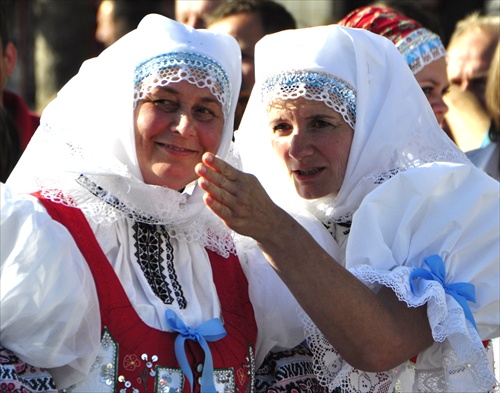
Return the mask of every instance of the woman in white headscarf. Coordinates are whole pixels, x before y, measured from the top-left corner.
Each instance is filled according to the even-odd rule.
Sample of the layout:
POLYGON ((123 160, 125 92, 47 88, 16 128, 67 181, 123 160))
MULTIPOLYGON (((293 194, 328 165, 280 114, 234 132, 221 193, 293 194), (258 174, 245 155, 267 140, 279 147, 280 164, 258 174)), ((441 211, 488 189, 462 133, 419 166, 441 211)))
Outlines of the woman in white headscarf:
POLYGON ((256 45, 256 83, 236 138, 246 175, 209 153, 195 169, 200 176, 199 184, 206 192, 205 203, 233 229, 256 240, 269 261, 303 307, 306 337, 314 355, 314 367, 320 380, 330 391, 361 392, 423 391, 428 392, 488 392, 497 385, 481 341, 499 336, 499 206, 498 183, 475 168, 439 127, 425 97, 399 52, 389 40, 364 30, 333 26, 322 26, 268 35, 256 45), (308 214, 330 232, 335 250, 327 254, 287 211, 305 220, 308 214))
MULTIPOLYGON (((41 126, 2 190, 1 204, 2 232, 0 345, 25 363, 49 369, 58 390, 71 387, 73 392, 159 391, 244 391, 252 387, 256 363, 274 345, 294 346, 304 339, 302 334, 292 334, 293 324, 267 326, 268 336, 259 336, 259 348, 255 354, 257 327, 263 302, 249 298, 247 281, 235 251, 232 232, 203 203, 194 168, 206 151, 226 158, 233 135, 232 124, 241 80, 240 49, 232 37, 194 29, 158 15, 149 15, 131 32, 94 59, 88 60, 42 114, 41 126)), ((39 383, 41 392, 55 384, 42 376, 30 379, 39 383)), ((5 363, 0 365, 6 376, 21 369, 5 363)), ((265 262, 262 268, 274 274, 265 262)), ((296 323, 295 331, 300 333, 300 324, 296 323)))

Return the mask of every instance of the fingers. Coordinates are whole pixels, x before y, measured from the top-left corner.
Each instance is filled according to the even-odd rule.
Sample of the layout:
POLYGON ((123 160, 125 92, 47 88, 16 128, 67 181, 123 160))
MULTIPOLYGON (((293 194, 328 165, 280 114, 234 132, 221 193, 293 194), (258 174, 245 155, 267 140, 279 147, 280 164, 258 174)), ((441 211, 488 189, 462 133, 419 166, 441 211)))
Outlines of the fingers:
MULTIPOLYGON (((237 184, 242 173, 231 166, 222 160, 212 155, 205 154, 203 158, 203 163, 196 164, 195 171, 200 178, 199 184, 201 188, 209 192, 216 191, 214 187, 209 187, 209 184, 213 185, 233 195, 237 192, 237 184)), ((220 200, 220 197, 216 198, 220 200)))
POLYGON ((202 162, 206 165, 222 175, 232 181, 238 180, 239 175, 241 172, 234 168, 226 162, 218 157, 211 153, 205 153, 202 158, 202 162))

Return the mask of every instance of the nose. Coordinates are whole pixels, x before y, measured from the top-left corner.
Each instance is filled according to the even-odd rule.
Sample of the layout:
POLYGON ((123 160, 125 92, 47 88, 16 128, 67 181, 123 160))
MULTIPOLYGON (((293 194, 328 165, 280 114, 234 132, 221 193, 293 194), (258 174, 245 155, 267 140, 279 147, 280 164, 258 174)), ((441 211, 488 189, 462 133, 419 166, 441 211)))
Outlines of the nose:
POLYGON ((299 161, 306 157, 311 156, 314 152, 313 147, 310 142, 310 136, 305 133, 298 132, 294 132, 291 137, 290 145, 289 150, 289 155, 293 158, 299 161))
POLYGON ((188 114, 179 114, 176 118, 176 119, 172 125, 172 131, 176 132, 180 134, 185 137, 189 137, 195 134, 195 128, 193 122, 191 118, 188 114))
POLYGON ((442 96, 439 96, 436 100, 432 105, 432 107, 437 117, 439 114, 440 116, 444 116, 448 111, 449 109, 442 96))

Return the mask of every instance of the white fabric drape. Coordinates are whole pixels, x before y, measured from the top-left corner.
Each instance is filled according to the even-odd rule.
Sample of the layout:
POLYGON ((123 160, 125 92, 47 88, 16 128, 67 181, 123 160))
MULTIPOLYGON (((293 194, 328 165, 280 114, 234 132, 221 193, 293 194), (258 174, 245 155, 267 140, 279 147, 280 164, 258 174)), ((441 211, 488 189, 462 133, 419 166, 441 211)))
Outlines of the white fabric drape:
MULTIPOLYGON (((329 227, 339 251, 335 259, 376 291, 381 285, 390 286, 410 307, 427 303, 429 320, 436 343, 418 356, 416 367, 406 364, 386 373, 372 374, 353 369, 338 354, 305 314, 306 334, 314 352, 316 370, 320 380, 332 390, 339 386, 346 392, 369 391, 389 391, 398 384, 408 391, 446 392, 453 391, 489 391, 495 384, 481 341, 499 335, 500 311, 498 281, 500 264, 499 249, 499 184, 471 165, 465 156, 441 130, 426 99, 399 52, 388 39, 366 31, 331 25, 281 32, 265 37, 256 45, 256 84, 236 137, 244 171, 255 174, 276 202, 290 211, 304 208, 329 227), (302 75, 305 71, 330 75, 348 83, 355 93, 356 107, 354 134, 344 181, 338 195, 329 195, 316 200, 303 201, 297 195, 287 173, 271 149, 271 130, 267 123, 266 104, 269 99, 261 89, 269 77, 279 81, 282 75, 302 75), (457 302, 433 283, 418 297, 410 292, 409 275, 415 267, 425 267, 424 259, 435 254, 442 258, 446 272, 446 283, 465 282, 475 285, 477 302, 469 303, 479 329, 479 335, 466 319, 457 302)), ((308 81, 298 79, 304 91, 315 75, 308 81)))
MULTIPOLYGON (((230 97, 224 104, 225 125, 218 155, 237 164, 237 156, 228 157, 233 133, 233 118, 241 80, 240 49, 235 39, 227 35, 193 29, 158 15, 149 15, 131 32, 96 57, 85 62, 76 76, 66 84, 42 114, 41 125, 2 190, 1 315, 0 321, 1 343, 25 361, 36 366, 49 368, 60 389, 83 380, 94 360, 100 339, 100 319, 93 279, 81 254, 67 230, 52 220, 35 197, 21 195, 39 190, 52 201, 78 206, 83 212, 104 252, 119 278, 133 306, 145 324, 167 331, 164 314, 167 308, 173 308, 188 326, 196 326, 206 320, 220 316, 220 307, 206 248, 224 255, 236 251, 232 234, 217 217, 204 206, 200 189, 193 183, 182 192, 144 183, 137 162, 134 138, 133 110, 134 106, 134 74, 136 66, 153 57, 173 53, 191 59, 195 54, 200 60, 190 65, 210 75, 214 61, 227 77, 225 84, 231 91, 223 91, 221 97, 230 97), (164 226, 169 235, 177 277, 189 306, 183 310, 175 303, 167 306, 155 294, 138 265, 132 227, 135 222, 164 226)), ((293 298, 283 290, 284 297, 261 300, 260 285, 272 285, 273 280, 256 281, 262 274, 248 274, 257 320, 261 321, 267 306, 297 316, 293 298), (283 301, 284 307, 268 303, 283 301)), ((274 315, 276 323, 259 330, 258 358, 262 359, 266 351, 282 340, 291 340, 284 329, 298 330, 301 322, 281 313, 274 315), (296 324, 279 323, 280 315, 296 324)), ((264 258, 258 251, 245 247, 241 259, 248 262, 250 258, 264 258)), ((201 81, 190 78, 189 82, 202 86, 201 81)), ((166 269, 166 253, 164 249, 162 267, 166 269)))

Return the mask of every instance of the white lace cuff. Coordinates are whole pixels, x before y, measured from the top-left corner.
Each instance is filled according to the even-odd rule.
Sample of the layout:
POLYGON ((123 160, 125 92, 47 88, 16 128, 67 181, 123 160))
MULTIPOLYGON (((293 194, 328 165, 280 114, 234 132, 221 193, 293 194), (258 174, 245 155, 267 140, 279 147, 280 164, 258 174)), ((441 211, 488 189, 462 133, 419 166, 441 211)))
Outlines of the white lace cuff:
POLYGON ((382 286, 390 287, 400 300, 406 302, 409 307, 417 307, 427 304, 429 322, 435 342, 432 346, 418 355, 416 365, 410 362, 401 365, 397 368, 383 373, 367 373, 353 368, 343 360, 310 319, 303 313, 308 341, 314 354, 314 366, 320 382, 332 390, 340 386, 342 393, 367 392, 390 392, 394 389, 403 392, 413 391, 426 392, 489 392, 498 386, 481 339, 473 324, 465 317, 464 310, 454 298, 445 292, 445 288, 438 281, 421 279, 416 294, 411 290, 410 277, 415 268, 399 266, 390 271, 379 271, 368 265, 358 265, 348 270, 373 290, 382 286))

